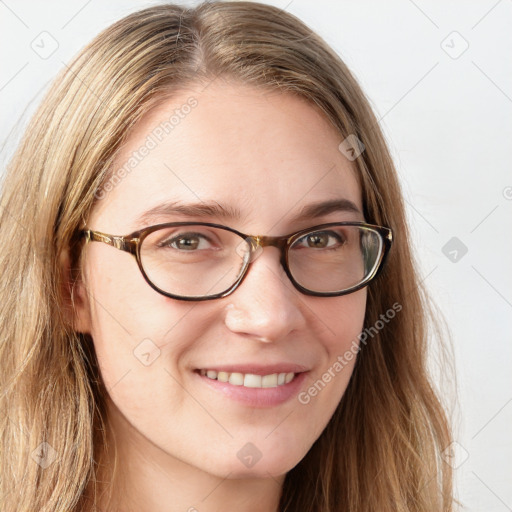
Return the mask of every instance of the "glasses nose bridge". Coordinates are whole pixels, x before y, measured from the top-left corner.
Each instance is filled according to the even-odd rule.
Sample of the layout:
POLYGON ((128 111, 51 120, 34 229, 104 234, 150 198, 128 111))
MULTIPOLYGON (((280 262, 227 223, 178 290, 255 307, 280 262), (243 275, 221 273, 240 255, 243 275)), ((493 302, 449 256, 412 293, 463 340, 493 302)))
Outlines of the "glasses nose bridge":
POLYGON ((289 236, 273 236, 251 235, 247 235, 244 241, 249 242, 250 248, 250 255, 247 263, 251 264, 260 255, 264 247, 273 246, 279 249, 280 255, 280 261, 286 271, 287 261, 286 249, 289 238, 289 236))
POLYGON ((251 245, 254 252, 259 248, 263 249, 264 247, 273 246, 279 249, 283 256, 288 243, 289 236, 263 236, 257 235, 255 236, 249 236, 251 243, 251 245))

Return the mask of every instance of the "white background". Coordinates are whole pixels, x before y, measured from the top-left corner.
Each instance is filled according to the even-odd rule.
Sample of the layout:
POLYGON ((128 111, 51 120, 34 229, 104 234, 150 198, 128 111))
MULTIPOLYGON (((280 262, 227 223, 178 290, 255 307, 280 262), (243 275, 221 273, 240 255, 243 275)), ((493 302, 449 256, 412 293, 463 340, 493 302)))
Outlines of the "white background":
MULTIPOLYGON (((458 496, 468 511, 503 512, 512 510, 512 179, 512 0, 452 1, 389 0, 385 2, 348 0, 336 1, 277 0, 269 2, 298 16, 320 34, 339 53, 362 84, 381 122, 402 180, 417 255, 426 284, 446 317, 453 338, 459 390, 458 409, 454 413, 457 443, 457 476, 458 496), (455 236, 455 246, 444 246, 455 236), (463 256, 460 243, 468 248, 463 256)), ((0 163, 2 172, 29 117, 58 70, 99 31, 126 14, 156 2, 82 0, 37 2, 0 0, 0 102, 2 116, 0 130, 0 163), (46 37, 46 49, 58 43, 56 51, 45 60, 30 47, 41 43, 41 37, 46 37), (47 31, 56 43, 40 33, 47 31)))

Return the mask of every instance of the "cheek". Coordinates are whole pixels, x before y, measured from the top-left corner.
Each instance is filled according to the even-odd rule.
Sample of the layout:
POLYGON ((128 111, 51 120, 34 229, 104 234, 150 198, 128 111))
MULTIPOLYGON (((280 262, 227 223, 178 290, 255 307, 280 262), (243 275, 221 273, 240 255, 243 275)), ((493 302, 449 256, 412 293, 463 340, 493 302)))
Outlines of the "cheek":
POLYGON ((334 298, 323 299, 318 305, 312 307, 318 325, 317 330, 322 333, 322 342, 330 361, 355 343, 359 343, 358 337, 363 328, 366 309, 367 291, 364 287, 363 289, 348 295, 334 298))
POLYGON ((317 428, 319 433, 323 429, 335 410, 343 396, 350 380, 359 352, 359 335, 363 330, 367 295, 366 288, 342 297, 326 299, 316 307, 312 307, 317 326, 316 331, 321 334, 320 341, 323 353, 322 363, 310 377, 298 398, 298 402, 318 418, 317 428))
MULTIPOLYGON (((140 295, 136 301, 137 305, 118 303, 118 309, 112 309, 108 312, 101 308, 96 311, 96 331, 93 336, 100 371, 108 394, 113 403, 128 421, 133 426, 146 437, 155 441, 157 445, 162 445, 169 440, 169 425, 172 417, 180 417, 181 412, 190 408, 190 396, 184 391, 182 363, 191 349, 193 339, 200 336, 200 330, 204 327, 190 321, 190 307, 165 303, 165 298, 157 296, 152 301, 140 295)), ((174 443, 180 439, 173 439, 174 443)))
POLYGON ((134 404, 163 399, 162 390, 172 388, 169 383, 173 376, 178 378, 178 363, 189 348, 190 340, 199 337, 201 329, 206 328, 199 322, 190 322, 194 307, 189 303, 170 300, 154 291, 145 281, 135 263, 118 251, 115 252, 116 259, 110 258, 108 251, 89 275, 87 288, 91 313, 91 333, 101 373, 107 389, 115 402, 134 404))

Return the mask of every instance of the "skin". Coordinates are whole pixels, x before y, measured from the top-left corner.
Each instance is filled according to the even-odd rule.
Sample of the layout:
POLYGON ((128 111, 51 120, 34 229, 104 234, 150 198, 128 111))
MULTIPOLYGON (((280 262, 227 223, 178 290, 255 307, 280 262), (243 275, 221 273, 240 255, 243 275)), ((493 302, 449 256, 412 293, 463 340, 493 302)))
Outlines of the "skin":
MULTIPOLYGON (((329 421, 349 383, 356 357, 308 404, 299 403, 296 396, 276 407, 251 408, 206 387, 192 370, 242 362, 265 364, 284 361, 302 364, 310 370, 300 391, 312 385, 352 344, 362 330, 366 304, 366 289, 344 296, 331 298, 306 296, 293 287, 280 265, 278 248, 268 247, 257 257, 241 286, 228 297, 209 301, 184 302, 165 297, 152 289, 144 280, 132 255, 96 241, 84 246, 83 280, 77 284, 75 329, 92 335, 102 377, 108 391, 109 436, 119 449, 119 474, 110 510, 181 511, 276 511, 284 477, 305 455, 329 421), (160 356, 147 367, 134 356, 134 349, 147 338, 159 348, 160 356), (250 441, 263 456, 249 469, 236 455, 250 441)), ((217 80, 203 90, 199 87, 176 95, 146 115, 133 130, 115 165, 121 168, 133 152, 142 146, 151 131, 194 95, 199 105, 94 207, 87 224, 88 228, 122 236, 144 226, 134 222, 138 215, 166 199, 192 202, 212 200, 240 209, 242 216, 228 221, 214 217, 202 218, 175 216, 156 217, 150 224, 186 220, 221 223, 250 234, 281 235, 326 222, 364 220, 362 213, 336 212, 299 223, 293 219, 302 207, 316 201, 343 198, 353 201, 362 212, 361 191, 351 163, 337 149, 342 139, 317 108, 292 95, 217 80)))

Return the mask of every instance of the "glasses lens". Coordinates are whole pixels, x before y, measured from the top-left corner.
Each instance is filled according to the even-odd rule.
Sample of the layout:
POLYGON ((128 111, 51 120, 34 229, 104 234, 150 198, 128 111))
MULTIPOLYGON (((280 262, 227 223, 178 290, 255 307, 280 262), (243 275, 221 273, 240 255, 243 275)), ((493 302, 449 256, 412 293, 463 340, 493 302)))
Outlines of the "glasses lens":
POLYGON ((379 232, 371 228, 360 226, 331 226, 324 229, 307 233, 293 242, 288 253, 288 261, 291 274, 299 284, 310 291, 324 293, 334 293, 352 288, 370 279, 377 269, 383 252, 383 241, 379 232))
POLYGON ((202 297, 219 294, 227 290, 237 281, 250 254, 250 244, 233 232, 223 229, 200 225, 186 225, 163 228, 152 232, 144 238, 140 248, 141 263, 148 278, 156 287, 167 293, 185 297, 202 297))

